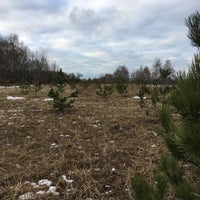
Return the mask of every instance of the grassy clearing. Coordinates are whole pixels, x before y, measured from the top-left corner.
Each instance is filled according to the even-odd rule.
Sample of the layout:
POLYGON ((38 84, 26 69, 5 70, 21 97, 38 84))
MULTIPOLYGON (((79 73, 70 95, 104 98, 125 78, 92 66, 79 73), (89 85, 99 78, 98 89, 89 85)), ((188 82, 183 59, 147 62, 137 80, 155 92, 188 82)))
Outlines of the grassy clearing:
POLYGON ((49 87, 46 86, 35 96, 33 91, 26 95, 24 100, 7 100, 6 96, 22 96, 19 88, 0 88, 0 142, 1 149, 0 166, 0 199, 7 199, 44 199, 85 199, 90 200, 94 199, 105 200, 105 199, 126 200, 131 199, 130 181, 130 177, 137 172, 143 172, 151 181, 153 169, 159 164, 160 155, 167 151, 162 139, 154 132, 158 124, 152 117, 147 117, 138 105, 138 99, 131 98, 137 94, 136 87, 129 87, 128 97, 121 97, 115 93, 106 101, 98 97, 93 89, 81 90, 79 98, 75 102, 75 107, 63 113, 58 113, 54 111, 51 105, 46 100, 49 87))

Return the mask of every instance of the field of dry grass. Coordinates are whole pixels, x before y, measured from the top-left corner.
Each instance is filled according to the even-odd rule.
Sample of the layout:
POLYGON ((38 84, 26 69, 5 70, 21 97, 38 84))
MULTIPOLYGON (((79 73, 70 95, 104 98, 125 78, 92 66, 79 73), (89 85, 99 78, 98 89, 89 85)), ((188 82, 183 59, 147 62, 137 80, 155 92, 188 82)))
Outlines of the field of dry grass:
POLYGON ((95 95, 95 90, 91 87, 86 90, 82 88, 79 96, 75 102, 75 107, 62 113, 55 112, 52 107, 46 99, 49 87, 45 86, 36 97, 32 91, 27 95, 22 95, 19 88, 0 88, 0 145, 1 149, 0 166, 0 199, 17 199, 21 200, 30 199, 57 199, 78 200, 82 199, 89 200, 127 200, 131 199, 130 179, 136 172, 142 172, 151 180, 153 171, 159 162, 160 155, 167 151, 162 138, 156 132, 159 126, 158 122, 152 117, 146 116, 144 111, 138 106, 138 99, 131 98, 137 94, 137 88, 134 86, 129 86, 128 97, 121 97, 115 93, 106 101, 95 95), (26 99, 7 99, 7 96, 20 97, 24 96, 26 99))

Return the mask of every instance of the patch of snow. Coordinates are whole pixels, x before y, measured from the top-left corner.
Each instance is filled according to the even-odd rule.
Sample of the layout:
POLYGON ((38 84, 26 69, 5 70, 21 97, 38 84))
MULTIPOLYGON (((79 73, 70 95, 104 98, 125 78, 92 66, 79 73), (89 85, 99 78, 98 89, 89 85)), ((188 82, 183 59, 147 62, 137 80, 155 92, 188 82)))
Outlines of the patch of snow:
POLYGON ((68 183, 72 183, 74 180, 67 179, 66 175, 62 175, 63 180, 67 182, 68 183))
POLYGON ((46 98, 42 101, 53 101, 53 98, 46 98))
POLYGON ((117 170, 113 167, 111 171, 113 172, 117 170))
POLYGON ((11 88, 19 88, 19 86, 0 86, 0 89, 11 88))
MULTIPOLYGON (((139 96, 135 96, 131 98, 137 99, 141 99, 140 98, 139 96)), ((148 97, 143 97, 143 99, 146 99, 148 97)))
POLYGON ((103 194, 108 194, 112 193, 112 190, 108 190, 110 191, 107 191, 103 194))
POLYGON ((30 200, 35 198, 35 196, 32 192, 28 192, 24 194, 19 196, 19 200, 30 200))
POLYGON ((154 130, 153 132, 152 132, 155 137, 158 135, 154 130))
POLYGON ((106 188, 110 188, 112 186, 109 185, 105 185, 106 188))
POLYGON ((47 179, 41 179, 43 180, 39 180, 38 183, 40 185, 44 185, 49 186, 53 183, 49 180, 47 179))
POLYGON ((56 192, 56 186, 51 186, 52 182, 50 180, 46 179, 43 179, 37 182, 39 183, 37 185, 35 182, 25 181, 24 184, 28 184, 32 186, 34 188, 39 188, 37 187, 42 186, 47 185, 45 186, 49 187, 47 191, 41 190, 34 192, 36 193, 30 192, 28 192, 20 196, 19 195, 19 200, 26 200, 33 199, 37 198, 37 195, 42 195, 50 193, 55 195, 58 196, 59 194, 60 193, 56 192))
POLYGON ((35 193, 39 195, 43 195, 47 192, 41 190, 39 191, 38 191, 35 193))
POLYGON ((67 134, 66 135, 62 134, 60 134, 60 137, 70 138, 71 136, 67 134))
POLYGON ((56 187, 54 186, 50 186, 48 191, 47 192, 47 193, 51 193, 57 196, 60 194, 57 192, 56 191, 56 187))
POLYGON ((6 112, 11 113, 15 113, 19 110, 9 110, 6 112))
POLYGON ((51 147, 53 147, 57 148, 58 146, 58 144, 54 143, 53 144, 52 142, 51 147))
POLYGON ((7 100, 22 100, 26 98, 24 97, 19 97, 7 96, 7 100))

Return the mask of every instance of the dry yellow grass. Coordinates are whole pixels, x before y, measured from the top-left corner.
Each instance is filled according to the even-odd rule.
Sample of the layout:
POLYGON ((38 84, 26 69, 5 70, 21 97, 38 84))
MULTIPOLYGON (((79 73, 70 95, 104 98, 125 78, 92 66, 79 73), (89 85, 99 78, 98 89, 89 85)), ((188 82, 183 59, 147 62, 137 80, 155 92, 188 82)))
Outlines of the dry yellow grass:
POLYGON ((66 199, 73 200, 78 199, 97 200, 127 200, 131 199, 130 181, 131 176, 138 172, 143 172, 151 180, 153 171, 159 162, 160 155, 166 151, 165 145, 161 137, 154 132, 159 125, 154 117, 147 117, 144 112, 138 105, 138 100, 131 97, 136 96, 137 90, 135 87, 129 87, 129 97, 121 97, 116 94, 113 95, 105 101, 96 95, 91 86, 88 90, 80 89, 80 95, 75 102, 75 107, 62 113, 55 112, 50 104, 46 100, 49 86, 45 86, 36 97, 32 91, 26 96, 24 100, 7 100, 6 97, 10 95, 15 96, 23 96, 20 92, 20 88, 12 88, 0 89, 0 144, 1 151, 0 164, 0 199, 32 199, 66 199), (51 184, 39 184, 44 179, 51 184))

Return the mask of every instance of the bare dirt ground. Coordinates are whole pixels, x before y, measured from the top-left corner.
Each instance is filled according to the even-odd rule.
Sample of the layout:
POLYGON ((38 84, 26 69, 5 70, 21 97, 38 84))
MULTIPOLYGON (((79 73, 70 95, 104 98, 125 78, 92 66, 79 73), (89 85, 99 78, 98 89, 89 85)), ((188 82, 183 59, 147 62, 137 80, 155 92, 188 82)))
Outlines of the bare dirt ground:
POLYGON ((62 113, 56 112, 46 99, 49 87, 45 86, 36 97, 32 91, 27 95, 22 95, 19 88, 0 88, 0 147, 1 151, 0 164, 0 199, 24 200, 29 199, 66 199, 73 200, 77 199, 98 200, 127 200, 132 199, 131 194, 130 180, 133 175, 138 172, 143 172, 150 180, 154 170, 159 163, 160 155, 166 152, 166 147, 162 138, 157 132, 160 126, 154 114, 150 113, 151 116, 146 116, 144 111, 138 106, 138 99, 131 98, 139 91, 133 86, 129 86, 128 97, 121 97, 115 93, 105 101, 95 94, 95 90, 91 87, 86 90, 82 88, 73 108, 62 113), (7 99, 7 96, 18 97, 25 97, 25 99, 7 99))

